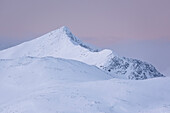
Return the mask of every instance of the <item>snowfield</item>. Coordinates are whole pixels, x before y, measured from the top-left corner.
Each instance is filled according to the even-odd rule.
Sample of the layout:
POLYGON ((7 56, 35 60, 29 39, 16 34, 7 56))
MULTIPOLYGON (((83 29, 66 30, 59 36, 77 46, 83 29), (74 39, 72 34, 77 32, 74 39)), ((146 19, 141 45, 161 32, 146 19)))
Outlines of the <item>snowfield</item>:
POLYGON ((132 80, 128 80, 116 79, 111 77, 100 70, 94 66, 90 66, 86 64, 77 61, 61 59, 49 57, 40 58, 28 57, 18 58, 20 59, 10 60, 1 60, 0 63, 0 113, 170 113, 170 86, 170 78, 168 77, 158 78, 139 81, 132 80))

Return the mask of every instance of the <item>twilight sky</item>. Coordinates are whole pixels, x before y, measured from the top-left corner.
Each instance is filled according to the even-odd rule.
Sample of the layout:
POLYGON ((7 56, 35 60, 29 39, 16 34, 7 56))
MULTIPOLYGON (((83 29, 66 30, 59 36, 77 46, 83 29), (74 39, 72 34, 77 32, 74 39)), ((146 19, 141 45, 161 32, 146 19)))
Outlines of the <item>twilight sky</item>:
POLYGON ((104 48, 111 48, 119 54, 129 57, 136 58, 149 62, 156 66, 159 70, 163 71, 170 68, 170 25, 170 0, 0 0, 0 50, 37 37, 65 25, 69 27, 73 33, 82 40, 91 44, 104 48))

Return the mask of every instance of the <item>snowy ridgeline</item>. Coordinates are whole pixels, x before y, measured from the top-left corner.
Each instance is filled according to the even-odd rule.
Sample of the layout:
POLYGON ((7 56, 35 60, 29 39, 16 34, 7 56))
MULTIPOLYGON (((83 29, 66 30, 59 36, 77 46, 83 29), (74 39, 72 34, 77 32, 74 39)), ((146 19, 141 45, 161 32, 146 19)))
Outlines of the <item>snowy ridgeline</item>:
POLYGON ((170 81, 170 77, 157 78, 140 81, 127 80, 119 79, 114 79, 94 66, 91 66, 77 61, 71 60, 62 59, 50 57, 39 58, 29 57, 25 57, 21 58, 8 60, 0 60, 0 113, 169 113, 170 109, 170 81))
POLYGON ((40 37, 36 39, 26 42, 14 47, 1 51, 0 52, 0 59, 12 59, 16 58, 29 56, 34 57, 42 57, 51 56, 57 58, 62 58, 75 60, 83 62, 90 65, 94 65, 114 77, 119 78, 127 79, 140 80, 157 77, 163 77, 163 75, 157 71, 155 67, 148 63, 137 60, 118 56, 118 55, 111 50, 107 49, 101 50, 96 49, 82 42, 78 38, 73 35, 67 27, 62 27, 59 29, 55 30, 40 37))

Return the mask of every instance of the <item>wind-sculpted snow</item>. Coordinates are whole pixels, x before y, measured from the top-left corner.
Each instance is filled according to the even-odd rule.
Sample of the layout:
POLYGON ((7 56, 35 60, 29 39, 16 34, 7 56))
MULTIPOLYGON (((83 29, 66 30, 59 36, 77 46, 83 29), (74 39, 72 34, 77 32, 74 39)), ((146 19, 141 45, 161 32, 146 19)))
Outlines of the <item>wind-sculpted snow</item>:
POLYGON ((112 50, 106 49, 99 51, 99 49, 94 49, 90 46, 82 42, 78 38, 74 36, 68 28, 64 26, 59 29, 55 30, 40 37, 36 39, 26 42, 14 47, 1 51, 0 52, 0 58, 3 59, 12 59, 16 58, 29 56, 34 57, 40 57, 53 56, 51 57, 70 59, 80 61, 90 65, 94 65, 101 69, 107 73, 113 75, 111 76, 121 78, 128 79, 133 79, 138 80, 164 76, 158 72, 153 66, 147 63, 138 60, 120 57, 113 52, 112 50))

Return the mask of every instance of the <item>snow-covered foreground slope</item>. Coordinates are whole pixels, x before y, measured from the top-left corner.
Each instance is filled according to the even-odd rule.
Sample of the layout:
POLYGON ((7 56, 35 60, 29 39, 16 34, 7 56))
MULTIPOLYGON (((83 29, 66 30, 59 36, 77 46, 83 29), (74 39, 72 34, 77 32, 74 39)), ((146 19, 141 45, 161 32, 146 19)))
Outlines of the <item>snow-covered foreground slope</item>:
MULTIPOLYGON (((84 72, 84 69, 80 72, 77 70, 71 69, 70 68, 71 72, 67 69, 61 67, 57 72, 48 70, 53 70, 54 67, 49 67, 48 63, 41 59, 41 66, 33 67, 40 59, 38 59, 34 62, 28 63, 30 60, 29 58, 25 63, 21 62, 19 64, 6 62, 2 61, 1 65, 0 78, 1 78, 0 85, 0 113, 169 113, 170 111, 170 77, 152 79, 140 81, 132 81, 128 80, 116 79, 103 78, 98 75, 88 75, 88 81, 84 73, 90 74, 90 72, 84 72), (30 68, 25 68, 25 71, 23 71, 22 67, 30 67, 26 65, 33 66, 32 69, 45 67, 47 67, 40 71, 36 71, 26 70, 30 68), (40 75, 41 71, 46 72, 47 69, 49 73, 44 74, 40 75), (4 66, 9 67, 8 70, 3 70, 4 66), (3 66, 2 63, 2 62, 5 62, 3 66), (62 73, 58 72, 62 70, 62 73), (22 65, 21 67, 18 65, 22 65), (41 78, 37 77, 41 76, 41 78), (69 78, 69 80, 66 79, 69 78)), ((76 64, 80 66, 80 63, 71 61, 72 62, 67 62, 69 65, 76 64)), ((56 62, 61 62, 63 66, 63 60, 57 60, 56 62)), ((54 59, 49 63, 55 62, 54 59)), ((49 58, 45 58, 45 60, 49 60, 49 58)), ((95 70, 97 68, 91 67, 95 70)), ((85 67, 87 66, 83 64, 85 67)))
POLYGON ((28 57, 24 57, 22 58, 7 60, 0 60, 0 86, 4 81, 9 85, 17 85, 18 87, 26 85, 30 86, 30 84, 34 86, 35 85, 41 85, 45 84, 49 82, 58 82, 62 81, 67 82, 81 82, 88 81, 103 80, 110 79, 111 77, 103 72, 99 69, 97 67, 88 65, 84 63, 78 61, 61 59, 57 58, 49 57, 40 58, 28 57))
POLYGON ((158 77, 164 76, 156 70, 153 66, 147 63, 138 60, 121 57, 117 56, 112 50, 107 49, 100 51, 96 49, 94 49, 80 41, 80 40, 71 33, 67 27, 61 27, 61 28, 46 34, 38 38, 28 42, 23 43, 17 46, 1 51, 0 52, 0 59, 12 59, 20 57, 30 56, 35 57, 43 57, 50 56, 60 58, 71 59, 80 61, 90 65, 94 65, 115 77, 119 78, 132 79, 144 79, 158 77))
MULTIPOLYGON (((39 89, 52 86, 56 84, 63 84, 72 83, 85 82, 101 80, 107 80, 112 78, 99 69, 97 67, 88 65, 84 63, 78 61, 61 59, 57 58, 47 57, 41 58, 27 57, 23 57, 23 58, 3 60, 0 60, 0 113, 2 113, 1 108, 6 103, 11 102, 19 97, 24 97, 24 98, 34 91, 39 91, 39 89)), ((15 109, 9 112, 9 113, 13 112, 14 113, 15 109)))

